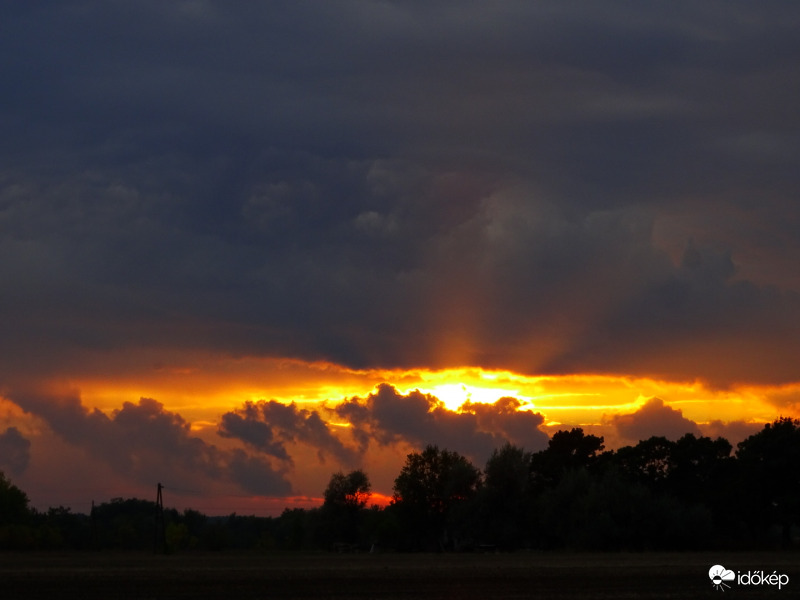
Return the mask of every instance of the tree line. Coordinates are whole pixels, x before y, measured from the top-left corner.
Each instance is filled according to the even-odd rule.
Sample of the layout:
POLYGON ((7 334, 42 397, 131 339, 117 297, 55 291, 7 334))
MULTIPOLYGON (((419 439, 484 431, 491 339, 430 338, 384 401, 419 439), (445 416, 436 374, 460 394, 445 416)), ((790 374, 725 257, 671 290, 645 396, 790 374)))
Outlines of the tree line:
POLYGON ((118 498, 94 507, 90 515, 76 514, 61 506, 42 512, 30 508, 27 495, 0 473, 0 549, 107 549, 179 552, 228 549, 270 551, 316 550, 471 551, 511 551, 520 549, 619 550, 660 550, 751 549, 793 546, 800 526, 800 421, 782 417, 738 444, 736 452, 726 439, 685 435, 675 442, 658 436, 615 450, 604 450, 604 438, 584 433, 580 427, 554 433, 545 450, 534 452, 509 444, 495 450, 482 471, 459 453, 431 445, 409 455, 394 483, 393 501, 384 508, 369 504, 372 484, 363 470, 333 473, 325 490, 323 505, 312 509, 287 509, 278 517, 238 516, 210 517, 193 510, 160 509, 154 501, 118 498))

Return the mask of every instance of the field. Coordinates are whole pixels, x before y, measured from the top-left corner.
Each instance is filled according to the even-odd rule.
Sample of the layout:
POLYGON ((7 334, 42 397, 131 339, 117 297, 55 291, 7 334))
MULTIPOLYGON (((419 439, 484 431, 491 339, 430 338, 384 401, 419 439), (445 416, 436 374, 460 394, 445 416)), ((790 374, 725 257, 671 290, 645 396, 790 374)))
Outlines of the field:
POLYGON ((734 584, 726 598, 795 597, 800 584, 800 554, 754 554, 558 554, 525 553, 509 554, 301 554, 259 555, 215 554, 163 556, 128 554, 31 554, 0 554, 0 586, 3 598, 55 600, 69 598, 94 599, 331 599, 434 599, 483 600, 532 598, 591 599, 651 598, 655 599, 720 598, 708 576, 708 568, 717 563, 735 571, 759 570, 789 574, 790 583, 781 590, 769 585, 743 587, 734 584))

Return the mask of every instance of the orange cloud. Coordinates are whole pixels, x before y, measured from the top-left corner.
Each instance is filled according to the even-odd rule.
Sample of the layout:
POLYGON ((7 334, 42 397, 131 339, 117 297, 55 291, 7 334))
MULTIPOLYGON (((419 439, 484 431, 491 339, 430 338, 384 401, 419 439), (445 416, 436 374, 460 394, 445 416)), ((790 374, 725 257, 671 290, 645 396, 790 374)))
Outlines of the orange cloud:
POLYGON ((615 415, 611 420, 621 437, 632 443, 654 436, 666 437, 667 439, 676 440, 688 433, 700 435, 700 430, 696 423, 684 417, 682 411, 674 409, 664 403, 662 399, 655 397, 648 400, 640 409, 633 413, 622 415, 615 415))
MULTIPOLYGON (((0 403, 0 429, 18 452, 17 469, 34 490, 53 478, 48 469, 78 469, 61 463, 44 448, 61 444, 57 453, 67 457, 66 447, 79 449, 93 470, 120 490, 141 484, 148 493, 153 470, 171 464, 183 487, 245 495, 258 480, 263 498, 286 495, 288 489, 310 498, 321 493, 332 470, 359 467, 370 472, 376 492, 388 495, 405 454, 432 442, 470 455, 480 467, 490 451, 507 440, 533 451, 543 446, 554 431, 579 426, 589 433, 605 436, 607 447, 616 447, 653 435, 675 436, 688 431, 727 438, 734 444, 780 415, 796 415, 798 385, 712 389, 699 382, 672 382, 652 379, 584 374, 533 377, 504 370, 495 371, 473 367, 443 370, 354 370, 329 363, 271 359, 188 357, 134 371, 118 379, 105 377, 46 382, 37 393, 11 395, 0 403), (212 476, 219 478, 220 468, 226 469, 226 481, 201 483, 212 476), (174 457, 173 462, 159 460, 158 447, 174 457), (264 485, 263 473, 272 474, 272 493, 264 485), (29 442, 29 460, 23 465, 25 442, 29 442)), ((86 481, 91 475, 75 476, 86 481)))

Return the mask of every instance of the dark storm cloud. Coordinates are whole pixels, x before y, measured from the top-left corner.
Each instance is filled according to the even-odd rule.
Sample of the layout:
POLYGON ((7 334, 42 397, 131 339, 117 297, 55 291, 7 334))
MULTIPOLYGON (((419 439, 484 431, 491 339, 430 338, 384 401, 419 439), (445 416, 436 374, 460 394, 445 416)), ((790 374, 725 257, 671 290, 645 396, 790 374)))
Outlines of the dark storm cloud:
POLYGON ((200 486, 211 481, 229 481, 237 484, 249 492, 267 495, 283 495, 292 491, 288 481, 265 460, 247 455, 240 450, 228 451, 209 444, 191 434, 190 425, 178 414, 165 410, 162 404, 152 399, 142 398, 137 405, 126 401, 122 408, 114 411, 110 417, 97 409, 87 410, 77 396, 58 397, 25 392, 9 394, 9 399, 26 411, 42 419, 54 433, 69 443, 84 450, 91 458, 106 462, 120 475, 130 477, 136 481, 149 484, 156 479, 180 487, 200 486))
POLYGON ((15 427, 10 427, 0 434, 0 470, 7 469, 12 475, 21 475, 26 469, 30 461, 30 441, 22 435, 20 431, 15 427))
POLYGON ((509 442, 534 450, 545 448, 548 436, 537 428, 544 422, 540 414, 517 410, 521 403, 513 398, 502 398, 495 404, 466 403, 459 412, 448 410, 436 397, 416 390, 404 395, 390 384, 379 384, 376 391, 365 398, 352 398, 334 408, 336 414, 352 423, 354 436, 365 450, 372 439, 381 446, 403 442, 416 447, 434 444, 466 454, 476 460, 485 462, 493 450, 509 442))
POLYGON ((240 409, 226 413, 222 416, 218 432, 223 437, 240 439, 253 448, 280 459, 291 462, 291 458, 287 452, 285 443, 296 442, 307 444, 317 449, 320 460, 324 461, 326 455, 331 455, 343 463, 349 465, 358 457, 357 452, 345 446, 331 431, 328 425, 321 417, 318 411, 300 408, 294 403, 286 405, 271 399, 270 401, 248 402, 240 409))
POLYGON ((667 405, 659 398, 651 398, 640 409, 633 413, 624 415, 615 415, 612 419, 612 423, 621 437, 627 440, 634 442, 656 436, 665 437, 672 440, 677 440, 687 433, 701 435, 699 427, 695 422, 682 416, 682 412, 667 405))
POLYGON ((800 86, 800 9, 794 2, 606 3, 313 2, 30 2, 0 9, 0 73, 5 87, 0 106, 0 255, 3 379, 77 371, 107 359, 117 349, 201 348, 236 355, 265 354, 329 360, 355 367, 450 366, 472 364, 538 373, 586 371, 701 378, 723 385, 739 380, 776 383, 796 380, 800 314, 800 211, 795 197, 800 179, 797 97, 800 86))

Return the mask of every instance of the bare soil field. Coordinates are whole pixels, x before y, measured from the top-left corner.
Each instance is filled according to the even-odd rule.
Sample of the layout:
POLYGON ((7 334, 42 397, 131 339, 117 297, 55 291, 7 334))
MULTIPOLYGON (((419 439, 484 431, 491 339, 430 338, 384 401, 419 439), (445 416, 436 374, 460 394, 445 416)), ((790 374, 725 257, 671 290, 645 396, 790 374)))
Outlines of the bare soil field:
POLYGON ((712 565, 719 564, 735 571, 755 570, 788 574, 791 582, 780 590, 771 585, 750 586, 732 585, 725 598, 797 597, 800 590, 800 553, 695 554, 691 553, 592 554, 532 553, 498 554, 296 554, 262 555, 215 554, 160 556, 130 554, 31 554, 0 554, 0 587, 2 599, 65 599, 234 599, 426 599, 481 600, 537 598, 572 599, 663 599, 720 598, 721 592, 713 588, 707 572, 712 565))

